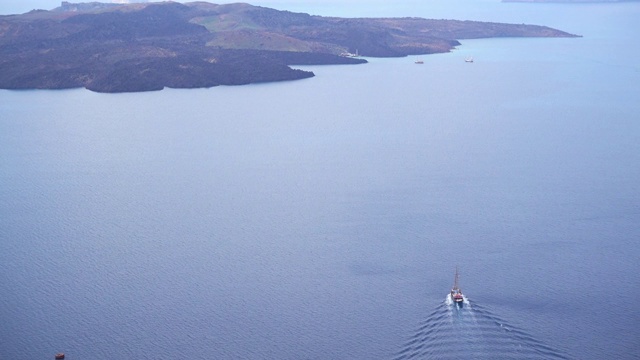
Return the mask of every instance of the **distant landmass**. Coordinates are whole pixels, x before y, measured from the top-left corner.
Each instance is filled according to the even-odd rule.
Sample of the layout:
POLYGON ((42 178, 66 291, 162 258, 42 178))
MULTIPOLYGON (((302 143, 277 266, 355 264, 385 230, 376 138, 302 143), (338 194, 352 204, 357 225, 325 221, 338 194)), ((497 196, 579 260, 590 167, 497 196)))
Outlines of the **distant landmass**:
POLYGON ((158 90, 165 88, 194 88, 301 79, 315 76, 312 72, 291 68, 290 65, 357 64, 367 62, 359 56, 390 57, 447 52, 460 44, 457 40, 496 37, 571 37, 575 35, 544 26, 414 18, 346 18, 324 17, 278 10, 241 3, 221 5, 204 2, 182 3, 170 2, 154 3, 127 1, 116 3, 72 3, 64 1, 60 7, 49 11, 36 10, 20 15, 0 16, 0 89, 59 89, 84 87, 95 92, 128 92, 158 90))
POLYGON ((534 3, 609 3, 630 2, 636 2, 640 1, 640 0, 502 0, 502 2, 511 2, 534 3))

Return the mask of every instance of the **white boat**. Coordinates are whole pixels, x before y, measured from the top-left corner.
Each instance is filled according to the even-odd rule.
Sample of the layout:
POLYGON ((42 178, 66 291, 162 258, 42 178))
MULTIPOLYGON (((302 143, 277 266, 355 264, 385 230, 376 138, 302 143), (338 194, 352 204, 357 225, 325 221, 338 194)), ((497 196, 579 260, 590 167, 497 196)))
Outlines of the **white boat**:
POLYGON ((469 57, 465 59, 465 62, 469 63, 473 63, 474 61, 472 57, 469 57))
POLYGON ((453 303, 458 306, 462 308, 464 301, 464 297, 460 288, 459 287, 459 274, 457 266, 456 268, 454 284, 452 288, 450 293, 450 297, 453 303))

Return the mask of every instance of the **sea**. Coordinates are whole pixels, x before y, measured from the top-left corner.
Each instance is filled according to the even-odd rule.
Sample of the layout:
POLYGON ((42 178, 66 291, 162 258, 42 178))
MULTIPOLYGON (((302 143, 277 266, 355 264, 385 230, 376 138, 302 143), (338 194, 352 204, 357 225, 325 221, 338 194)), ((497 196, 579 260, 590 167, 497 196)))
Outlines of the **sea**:
POLYGON ((314 78, 289 82, 138 93, 100 94, 81 89, 61 90, 0 91, 0 360, 52 359, 62 351, 68 360, 104 359, 640 359, 640 188, 640 3, 590 4, 521 4, 476 0, 410 2, 272 3, 273 7, 330 16, 413 16, 547 25, 582 36, 577 38, 508 38, 465 40, 451 53, 423 56, 424 65, 415 64, 416 57, 368 59, 368 65, 296 66, 316 73, 314 78), (447 299, 457 267, 466 304, 458 309, 447 299))

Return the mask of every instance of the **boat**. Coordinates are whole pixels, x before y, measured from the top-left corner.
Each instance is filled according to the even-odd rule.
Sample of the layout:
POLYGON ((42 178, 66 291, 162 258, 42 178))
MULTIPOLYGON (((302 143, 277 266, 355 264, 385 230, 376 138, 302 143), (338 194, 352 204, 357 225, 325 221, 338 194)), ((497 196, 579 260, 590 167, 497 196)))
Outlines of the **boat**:
POLYGON ((465 59, 465 62, 469 63, 473 63, 474 61, 472 57, 469 57, 465 59))
POLYGON ((459 274, 457 266, 456 268, 454 284, 452 288, 450 293, 450 297, 453 303, 458 306, 462 308, 464 301, 464 297, 460 288, 459 287, 459 274))
POLYGON ((417 59, 415 62, 415 64, 424 64, 424 61, 421 59, 417 59))
POLYGON ((55 355, 55 359, 57 360, 61 360, 65 359, 65 354, 63 353, 58 353, 55 355))

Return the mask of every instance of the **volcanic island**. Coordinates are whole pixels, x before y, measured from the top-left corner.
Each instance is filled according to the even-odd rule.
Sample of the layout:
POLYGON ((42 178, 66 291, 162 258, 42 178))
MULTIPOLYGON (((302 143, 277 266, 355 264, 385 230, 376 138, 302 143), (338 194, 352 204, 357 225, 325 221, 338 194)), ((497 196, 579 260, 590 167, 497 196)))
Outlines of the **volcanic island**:
POLYGON ((0 16, 0 89, 59 89, 82 88, 105 93, 151 91, 166 88, 204 88, 222 85, 235 85, 303 79, 313 77, 313 72, 292 68, 297 65, 344 64, 364 64, 367 57, 399 57, 449 52, 460 44, 459 40, 501 37, 577 37, 573 34, 544 26, 471 21, 415 18, 346 18, 317 16, 256 6, 244 3, 229 4, 160 2, 121 4, 92 2, 88 3, 64 2, 53 10, 33 10, 24 14, 0 16))

